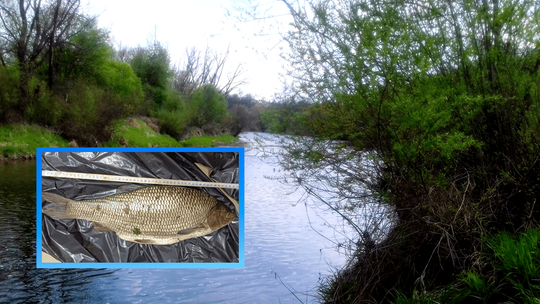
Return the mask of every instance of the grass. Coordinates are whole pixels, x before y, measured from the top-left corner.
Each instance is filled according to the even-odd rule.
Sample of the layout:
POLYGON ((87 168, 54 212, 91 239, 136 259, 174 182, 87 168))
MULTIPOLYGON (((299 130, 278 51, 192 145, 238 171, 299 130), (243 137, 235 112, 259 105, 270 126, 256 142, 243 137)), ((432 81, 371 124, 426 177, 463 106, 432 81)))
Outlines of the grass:
POLYGON ((103 144, 107 147, 120 147, 122 137, 130 147, 181 147, 214 147, 218 145, 233 143, 239 140, 233 136, 227 134, 215 137, 206 135, 191 138, 180 142, 168 135, 163 135, 152 130, 143 120, 136 119, 131 121, 131 123, 125 120, 116 121, 113 125, 113 140, 103 144))
POLYGON ((238 142, 238 139, 233 136, 226 134, 216 137, 205 135, 198 137, 194 137, 181 142, 186 147, 190 146, 201 147, 214 147, 218 145, 227 144, 238 142))
MULTIPOLYGON (((144 121, 136 119, 138 126, 125 120, 116 121, 113 126, 113 140, 102 145, 105 147, 120 147, 122 137, 127 143, 129 147, 189 147, 193 146, 202 147, 210 147, 237 142, 237 138, 227 134, 215 137, 205 135, 200 137, 196 137, 180 142, 173 138, 167 135, 163 135, 152 130, 144 121)), ((58 135, 52 133, 48 130, 34 125, 26 125, 22 124, 8 125, 0 125, 0 160, 5 157, 13 159, 20 158, 33 158, 36 154, 36 148, 41 147, 69 147, 69 142, 58 135)))
POLYGON ((183 146, 175 139, 167 135, 163 135, 152 130, 144 121, 137 119, 133 120, 140 126, 138 127, 131 125, 125 120, 120 120, 113 123, 113 140, 106 143, 103 145, 109 147, 120 146, 121 137, 125 140, 128 146, 135 147, 181 147, 183 146))
POLYGON ((0 158, 5 156, 9 158, 24 158, 35 157, 37 147, 66 147, 70 144, 68 141, 55 134, 54 134, 47 130, 34 125, 0 125, 0 158))
POLYGON ((525 233, 515 236, 506 232, 500 232, 494 238, 486 239, 489 249, 485 256, 488 260, 490 265, 494 265, 494 272, 483 275, 471 270, 462 275, 458 276, 454 286, 449 286, 438 294, 421 294, 414 292, 411 298, 399 292, 393 303, 491 303, 495 301, 509 301, 513 303, 540 303, 540 229, 528 229, 525 233))

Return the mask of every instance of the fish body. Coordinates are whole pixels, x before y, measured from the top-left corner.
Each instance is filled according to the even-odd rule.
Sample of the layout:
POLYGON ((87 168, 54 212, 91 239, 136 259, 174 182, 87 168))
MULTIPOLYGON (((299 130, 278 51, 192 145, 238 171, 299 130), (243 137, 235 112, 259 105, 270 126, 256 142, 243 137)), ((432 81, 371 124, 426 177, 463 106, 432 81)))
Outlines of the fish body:
POLYGON ((235 213, 214 198, 199 190, 187 188, 167 186, 151 186, 124 193, 114 195, 106 197, 80 201, 67 199, 52 193, 43 193, 43 198, 54 203, 54 207, 44 209, 43 212, 54 218, 67 218, 88 220, 94 222, 94 229, 100 231, 113 231, 121 238, 125 240, 138 243, 164 245, 173 244, 186 239, 202 236, 217 230, 230 223, 235 217, 235 213))

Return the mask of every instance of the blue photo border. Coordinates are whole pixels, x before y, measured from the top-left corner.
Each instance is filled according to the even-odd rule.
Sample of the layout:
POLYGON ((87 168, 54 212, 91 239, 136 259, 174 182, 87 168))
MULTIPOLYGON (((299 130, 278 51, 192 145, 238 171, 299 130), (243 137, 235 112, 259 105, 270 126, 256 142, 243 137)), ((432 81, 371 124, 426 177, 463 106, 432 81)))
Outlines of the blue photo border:
POLYGON ((36 185, 36 217, 37 221, 36 226, 36 268, 244 268, 244 172, 244 148, 216 147, 218 148, 37 148, 36 185), (239 153, 239 263, 42 263, 42 257, 42 175, 41 171, 42 165, 42 153, 46 152, 235 152, 239 153))

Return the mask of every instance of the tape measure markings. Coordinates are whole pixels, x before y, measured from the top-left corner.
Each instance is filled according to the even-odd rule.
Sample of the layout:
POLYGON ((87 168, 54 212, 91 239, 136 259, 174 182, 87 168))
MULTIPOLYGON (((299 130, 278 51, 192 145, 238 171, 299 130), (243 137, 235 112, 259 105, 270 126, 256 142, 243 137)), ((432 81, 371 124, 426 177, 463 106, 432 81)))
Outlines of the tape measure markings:
POLYGON ((139 177, 131 177, 111 175, 79 173, 59 171, 54 171, 42 170, 42 176, 49 177, 68 178, 79 179, 96 180, 107 181, 124 182, 139 183, 150 184, 173 185, 196 187, 228 188, 235 189, 239 189, 239 185, 230 183, 221 183, 197 181, 191 181, 167 179, 163 179, 139 177))

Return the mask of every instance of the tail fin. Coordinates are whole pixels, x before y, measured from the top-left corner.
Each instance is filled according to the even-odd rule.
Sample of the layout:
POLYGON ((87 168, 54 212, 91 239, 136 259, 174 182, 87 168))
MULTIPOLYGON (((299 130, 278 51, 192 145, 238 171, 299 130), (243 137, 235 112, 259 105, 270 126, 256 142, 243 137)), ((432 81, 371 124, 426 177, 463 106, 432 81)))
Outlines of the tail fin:
POLYGON ((51 193, 43 192, 42 194, 42 198, 47 201, 52 203, 55 205, 42 210, 44 213, 54 218, 59 219, 69 219, 74 217, 68 216, 67 211, 67 205, 70 201, 70 199, 65 198, 59 195, 51 193))

